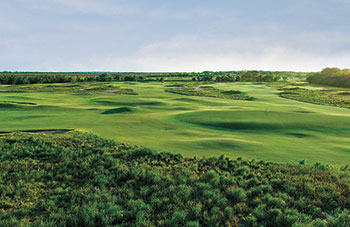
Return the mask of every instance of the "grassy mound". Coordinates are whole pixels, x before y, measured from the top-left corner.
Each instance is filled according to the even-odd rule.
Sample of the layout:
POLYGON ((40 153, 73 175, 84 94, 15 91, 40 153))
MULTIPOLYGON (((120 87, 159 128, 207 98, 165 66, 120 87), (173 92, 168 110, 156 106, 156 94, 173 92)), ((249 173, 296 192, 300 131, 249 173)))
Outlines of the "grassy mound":
POLYGON ((239 130, 260 130, 264 131, 275 130, 328 130, 332 129, 336 130, 343 129, 350 129, 350 124, 349 117, 339 116, 332 116, 317 114, 310 115, 306 113, 288 112, 279 112, 272 110, 268 112, 264 110, 259 111, 232 110, 228 111, 200 111, 181 114, 175 116, 176 119, 185 122, 202 126, 226 129, 239 130))
POLYGON ((90 101, 93 103, 100 105, 111 106, 133 106, 131 107, 139 106, 153 106, 166 105, 165 103, 157 101, 146 101, 138 99, 125 99, 125 102, 124 100, 116 101, 105 99, 95 99, 90 101))
POLYGON ((254 100, 254 98, 248 96, 243 92, 235 90, 231 90, 225 91, 220 90, 211 86, 200 85, 200 86, 187 85, 185 86, 170 88, 166 89, 165 91, 177 94, 179 94, 191 96, 197 96, 210 97, 227 99, 242 100, 254 100))
POLYGON ((258 226, 290 226, 295 225, 326 226, 346 226, 350 221, 350 174, 348 167, 338 168, 317 163, 313 166, 300 162, 300 164, 281 164, 240 160, 231 160, 225 157, 204 159, 191 158, 165 153, 157 153, 145 148, 121 144, 89 134, 70 132, 65 134, 47 135, 26 133, 12 134, 0 138, 0 226, 32 225, 39 226, 109 226, 113 225, 128 226, 258 226))
MULTIPOLYGON (((104 83, 98 82, 100 83, 91 83, 71 84, 65 85, 67 84, 42 84, 20 85, 14 85, 2 86, 0 89, 0 93, 12 93, 10 92, 19 93, 47 92, 64 93, 82 94, 84 95, 91 94, 97 94, 120 95, 138 95, 132 89, 128 88, 121 88, 118 86, 114 86, 108 83, 104 83)), ((18 96, 11 96, 14 97, 18 96)))

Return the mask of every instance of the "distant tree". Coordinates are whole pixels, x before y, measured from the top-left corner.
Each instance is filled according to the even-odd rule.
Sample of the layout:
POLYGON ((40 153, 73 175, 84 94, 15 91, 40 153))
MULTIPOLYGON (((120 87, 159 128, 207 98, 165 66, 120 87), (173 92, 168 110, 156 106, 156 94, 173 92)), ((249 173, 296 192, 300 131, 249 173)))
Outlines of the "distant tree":
POLYGON ((136 80, 135 76, 125 76, 124 79, 124 81, 136 81, 136 80))
POLYGON ((30 81, 28 77, 23 77, 23 84, 30 84, 30 81))
POLYGON ((340 72, 342 70, 336 67, 327 67, 329 68, 324 68, 321 72, 322 75, 329 76, 333 76, 340 72))
POLYGON ((111 81, 113 79, 112 75, 111 75, 108 73, 104 73, 100 75, 99 74, 98 80, 101 81, 111 81))
POLYGON ((259 81, 259 78, 261 78, 261 75, 259 71, 253 70, 254 71, 249 71, 245 72, 242 78, 242 80, 247 81, 259 81))

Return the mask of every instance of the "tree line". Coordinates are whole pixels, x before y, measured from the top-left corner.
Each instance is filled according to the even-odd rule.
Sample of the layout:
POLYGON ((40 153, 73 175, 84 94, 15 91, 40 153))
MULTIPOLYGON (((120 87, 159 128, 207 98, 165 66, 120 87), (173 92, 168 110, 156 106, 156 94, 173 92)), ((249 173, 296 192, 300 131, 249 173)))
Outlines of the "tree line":
POLYGON ((327 67, 329 68, 325 68, 320 72, 312 73, 311 72, 307 78, 307 82, 314 84, 326 85, 330 86, 343 87, 349 88, 350 86, 350 69, 342 69, 334 67, 327 67))
POLYGON ((126 75, 115 73, 100 73, 102 74, 94 73, 0 73, 0 84, 28 84, 51 83, 74 83, 79 82, 102 81, 144 81, 145 77, 142 75, 126 75))
POLYGON ((227 73, 223 73, 217 74, 208 72, 198 76, 192 78, 192 81, 215 81, 236 82, 240 82, 238 81, 247 82, 274 82, 282 80, 287 80, 288 76, 278 73, 268 72, 264 72, 255 70, 251 70, 247 71, 243 70, 243 71, 227 73))
POLYGON ((222 81, 233 82, 238 81, 261 82, 270 82, 282 80, 286 80, 290 77, 298 77, 303 76, 303 73, 293 72, 266 71, 248 70, 244 70, 240 71, 219 71, 215 72, 211 71, 195 72, 167 72, 155 73, 133 72, 119 72, 111 73, 103 72, 105 73, 87 72, 86 73, 80 72, 50 72, 46 73, 42 72, 0 72, 0 84, 26 84, 49 83, 73 83, 78 82, 101 81, 164 81, 165 78, 188 78, 193 80, 191 81, 222 81))

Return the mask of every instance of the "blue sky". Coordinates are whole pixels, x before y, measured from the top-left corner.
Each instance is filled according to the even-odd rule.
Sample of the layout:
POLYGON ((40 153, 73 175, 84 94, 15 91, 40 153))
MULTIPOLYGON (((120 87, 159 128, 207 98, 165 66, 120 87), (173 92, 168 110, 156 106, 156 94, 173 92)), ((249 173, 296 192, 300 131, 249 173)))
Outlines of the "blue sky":
POLYGON ((21 71, 177 71, 236 70, 251 69, 274 70, 318 71, 327 66, 335 66, 349 69, 350 61, 350 0, 263 0, 246 1, 226 0, 133 0, 10 0, 0 0, 0 70, 21 71))

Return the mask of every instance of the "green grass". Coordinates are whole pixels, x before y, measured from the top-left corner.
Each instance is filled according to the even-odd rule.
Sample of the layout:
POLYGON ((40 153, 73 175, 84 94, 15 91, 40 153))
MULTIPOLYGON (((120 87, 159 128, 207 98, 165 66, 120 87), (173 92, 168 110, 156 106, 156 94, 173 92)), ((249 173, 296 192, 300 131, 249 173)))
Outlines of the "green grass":
POLYGON ((244 93, 240 91, 236 90, 220 90, 211 86, 206 85, 202 85, 195 83, 189 83, 191 84, 175 85, 168 85, 168 87, 172 87, 173 88, 168 88, 164 91, 171 92, 177 94, 192 96, 196 96, 211 97, 227 99, 242 100, 254 100, 254 98, 248 96, 244 93))
POLYGON ((134 112, 135 110, 133 108, 129 107, 118 107, 120 108, 115 108, 107 110, 101 113, 102 114, 112 114, 127 113, 134 112))
POLYGON ((331 88, 332 89, 308 89, 297 87, 292 87, 290 88, 282 88, 281 96, 287 98, 305 102, 323 105, 329 105, 347 108, 350 108, 350 90, 343 90, 331 88))
POLYGON ((350 126, 349 117, 329 116, 318 114, 310 114, 309 112, 303 113, 290 113, 274 111, 268 112, 263 111, 239 110, 232 110, 222 111, 215 110, 211 111, 200 111, 181 114, 177 115, 176 119, 182 121, 200 125, 207 127, 211 127, 219 129, 227 129, 242 132, 246 131, 256 133, 254 132, 262 131, 266 133, 272 132, 278 130, 304 130, 317 131, 328 130, 326 131, 348 129, 350 126), (323 121, 323 125, 319 123, 323 121))
MULTIPOLYGON (((302 162, 295 164, 286 164, 240 159, 230 159, 222 155, 218 158, 185 158, 179 154, 161 153, 142 147, 133 146, 104 139, 88 133, 68 132, 63 134, 50 135, 38 133, 17 133, 0 136, 0 226, 287 226, 348 226, 350 219, 350 174, 349 166, 340 167, 325 165, 318 163, 312 165, 302 162)), ((225 147, 229 141, 216 140, 214 145, 221 142, 225 147)), ((211 144, 206 140, 204 146, 211 144)))
POLYGON ((252 101, 213 97, 191 96, 166 92, 168 83, 151 82, 147 83, 135 83, 114 82, 110 83, 82 83, 77 85, 87 88, 102 86, 102 90, 83 92, 80 87, 72 87, 56 84, 46 85, 16 86, 0 85, 0 131, 40 130, 49 129, 76 129, 93 133, 108 138, 165 151, 182 154, 188 157, 199 156, 219 156, 224 154, 231 158, 241 157, 283 162, 297 162, 304 159, 311 163, 320 162, 343 165, 349 163, 350 157, 349 139, 350 135, 350 110, 343 108, 306 103, 280 97, 278 87, 268 87, 263 84, 251 83, 213 83, 209 85, 219 91, 240 91, 247 96, 257 98, 252 101), (133 92, 116 93, 104 91, 116 89, 133 92), (35 103, 36 105, 22 104, 24 103, 35 103))
MULTIPOLYGON (((103 83, 102 82, 98 83, 90 83, 68 84, 45 84, 23 85, 3 85, 0 89, 0 93, 22 93, 45 92, 49 92, 70 93, 81 94, 85 95, 90 94, 95 94, 118 95, 138 95, 132 89, 126 88, 121 88, 112 84, 107 82, 103 83)), ((25 99, 27 97, 21 97, 25 99)))

